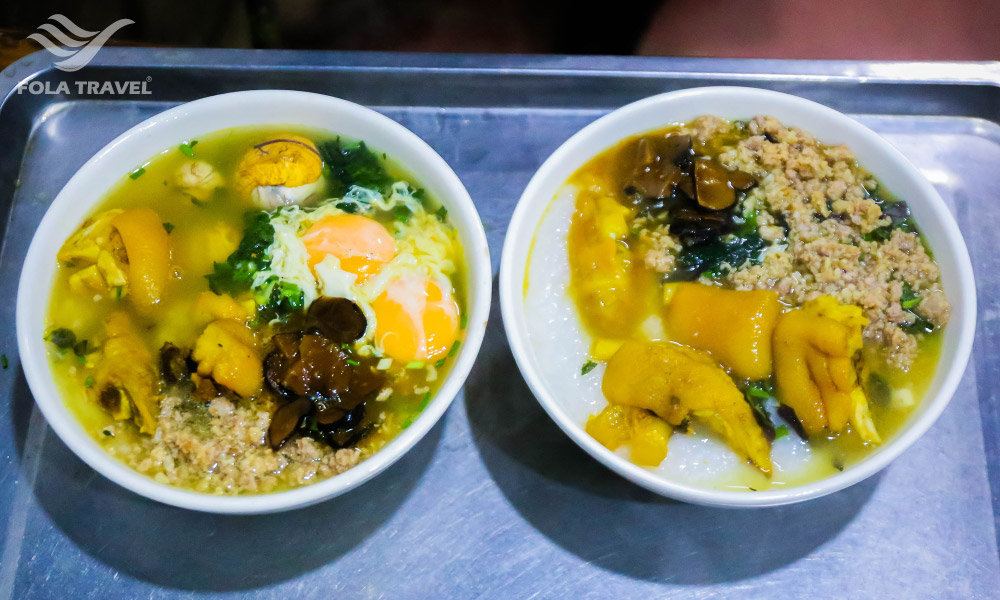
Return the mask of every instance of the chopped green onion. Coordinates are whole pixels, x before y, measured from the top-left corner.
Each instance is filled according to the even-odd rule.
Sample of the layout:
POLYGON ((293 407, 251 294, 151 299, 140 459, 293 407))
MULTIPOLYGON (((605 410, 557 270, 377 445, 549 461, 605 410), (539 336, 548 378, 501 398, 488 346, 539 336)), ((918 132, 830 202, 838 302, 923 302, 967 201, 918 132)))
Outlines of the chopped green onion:
POLYGON ((788 427, 786 425, 782 425, 775 429, 775 435, 774 439, 780 439, 788 435, 789 431, 788 427))
POLYGON ((9 366, 9 362, 7 357, 6 354, 0 354, 0 365, 3 369, 7 369, 9 366))
POLYGON ((412 361, 406 365, 405 369, 424 369, 425 363, 421 361, 412 361))
POLYGON ((137 179, 145 173, 146 169, 142 166, 134 170, 129 173, 129 178, 133 180, 137 179))
POLYGON ((355 367, 360 366, 360 362, 350 359, 346 359, 346 363, 350 366, 351 366, 355 367))
POLYGON ((410 416, 402 423, 401 427, 402 429, 406 429, 412 424, 414 420, 412 416, 410 416))
POLYGON ((752 386, 748 386, 746 389, 746 393, 752 396, 765 399, 772 397, 769 393, 756 387, 752 386))
POLYGON ((397 220, 404 223, 408 222, 412 215, 412 211, 404 205, 399 205, 394 208, 395 215, 397 220))
POLYGON ((435 368, 440 368, 444 366, 446 361, 444 358, 438 360, 435 364, 435 368))
POLYGON ((69 261, 65 263, 65 267, 70 268, 71 268, 75 267, 75 263, 71 261, 69 261))
POLYGON ((350 345, 347 343, 342 343, 340 348, 346 350, 350 348, 350 345))
POLYGON ((431 394, 432 393, 428 392, 422 397, 420 408, 421 412, 422 411, 427 407, 431 398, 431 394))
POLYGON ((391 366, 392 362, 392 358, 383 358, 377 363, 376 370, 388 370, 391 366))
POLYGON ((77 360, 79 364, 86 364, 87 360, 85 356, 79 355, 77 356, 77 360))
POLYGON ((120 300, 122 296, 122 286, 116 286, 116 300, 120 300))
POLYGON ((190 199, 193 204, 198 207, 203 207, 207 206, 207 202, 204 202, 192 196, 191 195, 190 199))
POLYGON ((163 225, 167 233, 169 234, 173 231, 175 227, 172 223, 166 222, 164 222, 163 225))
POLYGON ((460 346, 461 342, 460 340, 456 340, 456 341, 449 351, 447 356, 452 357, 456 355, 460 346))
POLYGON ((197 140, 193 140, 193 141, 180 144, 178 148, 185 155, 192 158, 194 157, 193 147, 199 142, 197 140))
POLYGON ((442 205, 435 213, 435 215, 440 221, 444 222, 447 217, 448 211, 446 207, 442 205))
POLYGON ((84 383, 85 387, 90 388, 92 388, 95 382, 94 378, 92 375, 88 375, 85 380, 84 383))
POLYGON ((113 436, 113 432, 110 431, 106 429, 102 430, 103 435, 108 436, 113 436))
POLYGON ((903 282, 902 295, 901 293, 900 303, 903 309, 910 310, 916 307, 922 301, 922 297, 914 291, 908 283, 903 282))
POLYGON ((597 367, 598 363, 591 360, 587 360, 583 365, 581 369, 581 375, 585 375, 592 371, 593 369, 597 367))
POLYGON ((460 329, 464 330, 465 329, 467 328, 468 322, 468 318, 467 314, 463 313, 461 316, 460 323, 460 329))

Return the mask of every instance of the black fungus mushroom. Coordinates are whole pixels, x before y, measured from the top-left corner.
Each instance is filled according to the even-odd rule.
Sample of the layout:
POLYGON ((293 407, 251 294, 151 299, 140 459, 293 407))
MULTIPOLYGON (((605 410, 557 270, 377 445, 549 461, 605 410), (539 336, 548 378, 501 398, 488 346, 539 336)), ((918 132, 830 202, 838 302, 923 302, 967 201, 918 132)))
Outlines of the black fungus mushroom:
POLYGON ((344 298, 335 298, 323 297, 314 301, 310 306, 307 313, 309 318, 314 321, 323 334, 334 341, 343 343, 354 341, 363 335, 367 327, 367 321, 363 312, 354 302, 344 298))
POLYGON ((282 404, 276 412, 269 430, 269 442, 274 449, 280 447, 308 415, 314 433, 325 437, 332 446, 341 447, 360 430, 352 424, 364 414, 364 404, 384 383, 384 374, 374 369, 370 359, 359 357, 352 358, 339 341, 327 336, 318 326, 304 331, 279 334, 272 338, 273 348, 264 361, 265 380, 282 404), (296 426, 289 428, 286 422, 294 416, 296 426), (350 436, 332 434, 349 430, 350 436), (285 408, 294 403, 296 408, 285 408))

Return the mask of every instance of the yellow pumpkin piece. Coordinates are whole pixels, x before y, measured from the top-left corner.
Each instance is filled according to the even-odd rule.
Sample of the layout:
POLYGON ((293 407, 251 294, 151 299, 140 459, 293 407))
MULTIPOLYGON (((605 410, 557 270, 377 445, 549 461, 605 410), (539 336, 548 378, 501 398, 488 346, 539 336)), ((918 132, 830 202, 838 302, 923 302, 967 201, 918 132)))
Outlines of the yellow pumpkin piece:
POLYGON ((758 380, 770 377, 772 370, 772 333, 780 311, 778 294, 770 290, 737 291, 698 283, 689 282, 676 284, 666 309, 666 328, 672 341, 708 352, 741 379, 758 380))
POLYGON ((774 363, 778 400, 794 410, 807 433, 813 435, 825 429, 838 434, 849 422, 865 442, 881 442, 872 420, 867 399, 859 384, 855 362, 862 349, 862 329, 868 323, 860 307, 840 304, 834 297, 822 296, 804 304, 801 308, 790 311, 780 317, 774 331, 774 363))
POLYGON ((628 414, 633 408, 609 403, 599 414, 590 416, 585 426, 585 431, 601 444, 610 450, 615 450, 629 441, 631 437, 631 431, 628 414))
POLYGON ((159 303, 165 291, 170 275, 170 252, 168 235, 162 221, 154 210, 147 208, 127 209, 113 219, 112 225, 120 237, 127 256, 127 269, 130 294, 135 305, 141 309, 149 308, 159 303))
POLYGON ((245 322, 251 316, 245 307, 230 296, 225 294, 220 295, 210 291, 204 291, 197 296, 194 306, 195 311, 203 320, 226 319, 232 319, 245 322))
POLYGON ((661 419, 651 414, 647 410, 613 404, 609 404, 601 413, 589 417, 584 430, 597 441, 613 451, 627 443, 632 443, 631 458, 632 462, 644 466, 657 466, 666 458, 668 442, 672 429, 661 419))
POLYGON ((677 426, 690 416, 703 421, 724 438, 735 452, 769 475, 772 470, 769 444, 744 397, 725 371, 705 352, 669 343, 627 341, 609 361, 602 383, 603 396, 611 403, 650 410, 671 425, 677 426))
POLYGON ((130 317, 125 312, 113 312, 104 323, 107 338, 103 345, 103 352, 96 365, 93 385, 88 392, 91 398, 106 410, 117 420, 133 419, 141 432, 152 435, 156 430, 159 411, 159 375, 150 352, 136 332, 130 317))
POLYGON ((81 269, 71 275, 68 281, 70 289, 76 293, 91 295, 92 294, 102 294, 108 291, 107 283, 95 264, 81 269))
POLYGON ((219 319, 208 324, 196 342, 191 358, 198 363, 197 374, 203 377, 211 377, 219 384, 224 386, 243 397, 249 397, 258 391, 263 382, 263 373, 262 364, 255 351, 255 339, 253 333, 240 320, 230 319, 219 319))
POLYGON ((282 134, 256 145, 245 154, 238 167, 237 184, 240 189, 248 192, 259 186, 275 186, 296 187, 312 183, 318 180, 322 172, 322 162, 315 144, 307 138, 289 134, 282 134))
POLYGON ((602 338, 596 338, 591 345, 591 350, 590 354, 592 359, 596 361, 607 361, 619 349, 625 340, 621 340, 602 338))
POLYGON ((598 195, 583 189, 576 201, 576 213, 571 222, 568 239, 568 250, 571 273, 570 291, 576 297, 582 320, 591 332, 601 337, 626 338, 636 329, 646 311, 644 306, 650 286, 640 261, 634 260, 625 240, 628 233, 627 220, 631 211, 610 197, 598 195))
POLYGON ((632 432, 632 450, 630 456, 632 462, 644 466, 657 466, 667 457, 668 441, 672 433, 672 428, 662 419, 651 414, 647 411, 641 410, 633 417, 632 432))
POLYGON ((112 220, 124 211, 120 209, 113 209, 86 220, 77 231, 72 234, 63 245, 57 255, 59 261, 65 263, 74 263, 78 265, 86 265, 95 264, 101 251, 108 250, 111 246, 112 220))

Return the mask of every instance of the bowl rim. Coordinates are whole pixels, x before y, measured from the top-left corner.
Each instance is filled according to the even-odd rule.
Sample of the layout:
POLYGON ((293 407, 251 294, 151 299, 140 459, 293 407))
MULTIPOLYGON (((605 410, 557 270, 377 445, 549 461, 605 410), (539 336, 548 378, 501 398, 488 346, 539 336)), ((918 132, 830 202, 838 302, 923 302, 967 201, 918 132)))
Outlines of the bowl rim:
MULTIPOLYGON (((256 514, 277 512, 311 505, 354 489, 389 467, 421 440, 446 412, 466 380, 482 344, 492 299, 492 270, 487 240, 481 219, 465 186, 447 162, 416 134, 390 118, 371 109, 338 97, 293 90, 250 90, 210 96, 174 106, 135 125, 107 144, 74 173, 47 209, 31 240, 18 282, 16 321, 18 349, 23 370, 36 404, 60 439, 91 468, 132 492, 172 506, 206 512, 228 514, 256 514), (467 264, 468 324, 458 356, 434 397, 412 424, 378 451, 345 472, 311 484, 285 491, 250 495, 226 496, 198 492, 160 483, 110 456, 87 432, 62 397, 48 363, 44 341, 32 339, 28 305, 33 302, 29 289, 44 289, 47 302, 51 300, 54 268, 42 259, 44 241, 59 222, 58 212, 77 200, 67 193, 93 177, 104 161, 134 144, 143 145, 142 134, 172 128, 180 120, 259 104, 284 107, 281 118, 258 120, 204 132, 208 134, 232 127, 263 125, 299 125, 323 130, 327 127, 297 122, 292 110, 299 106, 329 113, 332 122, 346 115, 391 138, 427 162, 425 173, 433 173, 442 181, 437 196, 459 220, 452 219, 463 244, 467 264)), ((108 192, 104 188, 88 202, 88 210, 95 208, 108 192)), ((155 158, 164 148, 153 148, 135 162, 155 158)), ((414 166, 399 162, 416 177, 414 166)))
MULTIPOLYGON (((912 163, 897 149, 868 127, 829 107, 798 96, 764 89, 734 86, 706 86, 658 94, 630 103, 599 118, 575 133, 549 156, 531 178, 516 206, 504 241, 499 278, 499 292, 503 324, 517 365, 537 400, 560 429, 591 456, 626 479, 664 496, 691 503, 711 506, 741 508, 776 506, 804 501, 836 492, 861 481, 882 470, 925 433, 938 418, 954 394, 963 376, 971 352, 976 322, 976 292, 973 272, 967 248, 957 224, 940 195, 912 163), (960 298, 950 298, 953 305, 961 303, 965 320, 948 324, 959 331, 954 357, 946 368, 944 355, 939 360, 937 369, 948 368, 936 397, 923 399, 928 407, 875 453, 842 472, 801 485, 753 492, 715 489, 673 481, 632 463, 601 445, 561 408, 532 361, 532 351, 524 323, 521 295, 527 264, 514 264, 519 236, 529 227, 533 238, 541 221, 527 222, 531 204, 544 202, 547 208, 555 198, 540 198, 540 190, 551 183, 554 174, 577 148, 602 132, 613 129, 634 114, 660 106, 667 115, 672 103, 694 99, 711 100, 725 97, 768 101, 830 120, 881 153, 912 180, 928 203, 928 209, 944 228, 944 244, 952 247, 959 269, 957 276, 960 298)), ((675 122, 665 118, 643 130, 651 131, 675 122)), ((637 130, 617 139, 642 133, 637 130)), ((587 155, 592 158, 605 148, 587 155)))

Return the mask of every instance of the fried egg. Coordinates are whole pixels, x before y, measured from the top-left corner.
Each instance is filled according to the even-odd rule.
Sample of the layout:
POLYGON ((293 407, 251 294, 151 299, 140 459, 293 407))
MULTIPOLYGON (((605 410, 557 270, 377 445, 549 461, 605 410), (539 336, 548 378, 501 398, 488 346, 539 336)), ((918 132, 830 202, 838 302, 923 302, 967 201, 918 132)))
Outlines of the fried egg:
MULTIPOLYGON (((256 274, 255 284, 263 285, 273 277, 298 285, 303 291, 306 306, 321 296, 347 298, 359 306, 368 321, 368 327, 358 346, 393 359, 403 365, 437 360, 447 354, 458 338, 460 327, 460 311, 449 277, 455 270, 454 256, 458 248, 454 232, 437 218, 427 213, 405 185, 394 187, 388 199, 378 198, 357 213, 347 213, 338 206, 337 198, 313 208, 289 207, 280 210, 270 219, 276 233, 269 251, 271 267, 256 274), (374 218, 376 208, 390 211, 400 205, 407 207, 411 214, 407 219, 384 223, 374 218)), ((374 197, 356 189, 351 191, 354 198, 374 197)))

